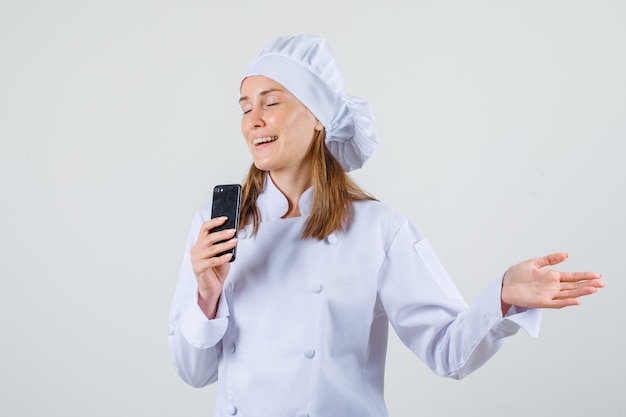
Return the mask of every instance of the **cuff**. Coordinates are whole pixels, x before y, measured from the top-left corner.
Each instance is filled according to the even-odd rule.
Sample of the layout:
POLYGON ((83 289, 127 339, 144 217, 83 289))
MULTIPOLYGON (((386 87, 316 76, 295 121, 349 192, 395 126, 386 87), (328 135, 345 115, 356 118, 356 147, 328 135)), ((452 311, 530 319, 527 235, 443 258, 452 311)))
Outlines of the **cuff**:
MULTIPOLYGON (((542 313, 541 309, 524 308, 516 306, 512 306, 501 320, 514 323, 521 328, 532 337, 538 337, 540 328, 542 313)), ((486 289, 481 292, 476 299, 475 306, 491 315, 502 316, 501 292, 502 284, 502 276, 489 285, 486 289)))
POLYGON ((182 314, 180 327, 182 336, 195 348, 204 349, 214 346, 223 338, 228 326, 228 308, 223 295, 220 298, 220 302, 215 319, 208 319, 198 304, 197 290, 182 314))

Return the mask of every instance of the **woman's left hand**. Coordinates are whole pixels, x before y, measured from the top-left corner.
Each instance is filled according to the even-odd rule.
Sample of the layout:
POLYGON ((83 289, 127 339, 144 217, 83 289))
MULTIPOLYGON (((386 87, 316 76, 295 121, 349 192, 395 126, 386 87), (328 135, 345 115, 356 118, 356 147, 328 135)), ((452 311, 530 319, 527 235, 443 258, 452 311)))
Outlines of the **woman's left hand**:
POLYGON ((504 275, 501 296, 503 316, 512 305, 528 308, 561 308, 580 304, 580 297, 594 293, 606 285, 600 280, 601 274, 593 272, 561 272, 546 268, 546 267, 558 264, 568 258, 568 254, 560 252, 551 254, 541 258, 530 259, 510 267, 504 275))

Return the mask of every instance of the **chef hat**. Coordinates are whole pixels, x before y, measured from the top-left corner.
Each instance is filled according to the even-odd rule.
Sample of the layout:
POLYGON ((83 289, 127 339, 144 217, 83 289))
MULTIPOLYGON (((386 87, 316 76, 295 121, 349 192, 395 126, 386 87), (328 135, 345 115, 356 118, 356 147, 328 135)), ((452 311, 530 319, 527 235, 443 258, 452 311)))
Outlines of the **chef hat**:
POLYGON ((309 34, 302 34, 297 36, 282 36, 274 39, 254 58, 246 71, 244 78, 256 75, 262 75, 272 79, 286 88, 307 107, 325 128, 325 141, 330 151, 338 160, 347 172, 361 167, 372 154, 378 143, 373 113, 369 104, 361 98, 345 95, 343 91, 343 81, 334 55, 325 39, 309 34))

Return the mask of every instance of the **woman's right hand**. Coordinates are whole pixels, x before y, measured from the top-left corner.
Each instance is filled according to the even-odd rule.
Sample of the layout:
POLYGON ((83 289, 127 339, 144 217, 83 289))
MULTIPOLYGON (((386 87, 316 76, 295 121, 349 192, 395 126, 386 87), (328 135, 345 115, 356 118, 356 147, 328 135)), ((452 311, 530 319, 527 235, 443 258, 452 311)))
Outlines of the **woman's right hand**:
POLYGON ((230 268, 231 253, 226 254, 218 257, 217 255, 235 247, 237 240, 234 236, 236 229, 231 229, 210 233, 211 230, 225 223, 227 217, 218 217, 203 223, 196 243, 191 250, 191 260, 193 269, 198 285, 198 304, 209 320, 215 318, 218 304, 224 283, 230 268), (216 244, 221 241, 226 242, 216 244))

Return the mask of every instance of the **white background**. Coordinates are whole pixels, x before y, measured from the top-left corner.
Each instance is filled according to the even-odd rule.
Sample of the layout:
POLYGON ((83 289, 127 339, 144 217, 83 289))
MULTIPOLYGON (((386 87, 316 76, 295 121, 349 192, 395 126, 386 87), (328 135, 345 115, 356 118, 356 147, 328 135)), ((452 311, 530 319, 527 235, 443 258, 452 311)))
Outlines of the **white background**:
POLYGON ((251 58, 275 36, 308 32, 327 37, 338 58, 348 93, 369 99, 376 114, 381 146, 354 178, 365 188, 403 213, 427 236, 468 301, 513 263, 563 249, 572 256, 560 269, 602 271, 608 287, 576 308, 546 312, 538 340, 520 332, 481 370, 459 382, 436 377, 392 336, 388 358, 386 394, 391 415, 621 416, 626 413, 624 394, 624 289, 626 89, 626 3, 620 0, 570 1, 284 1, 0 1, 0 415, 5 416, 210 416, 216 388, 192 389, 177 378, 170 363, 167 341, 167 316, 188 228, 194 211, 209 200, 214 183, 241 181, 251 161, 239 133, 238 85, 251 58))

